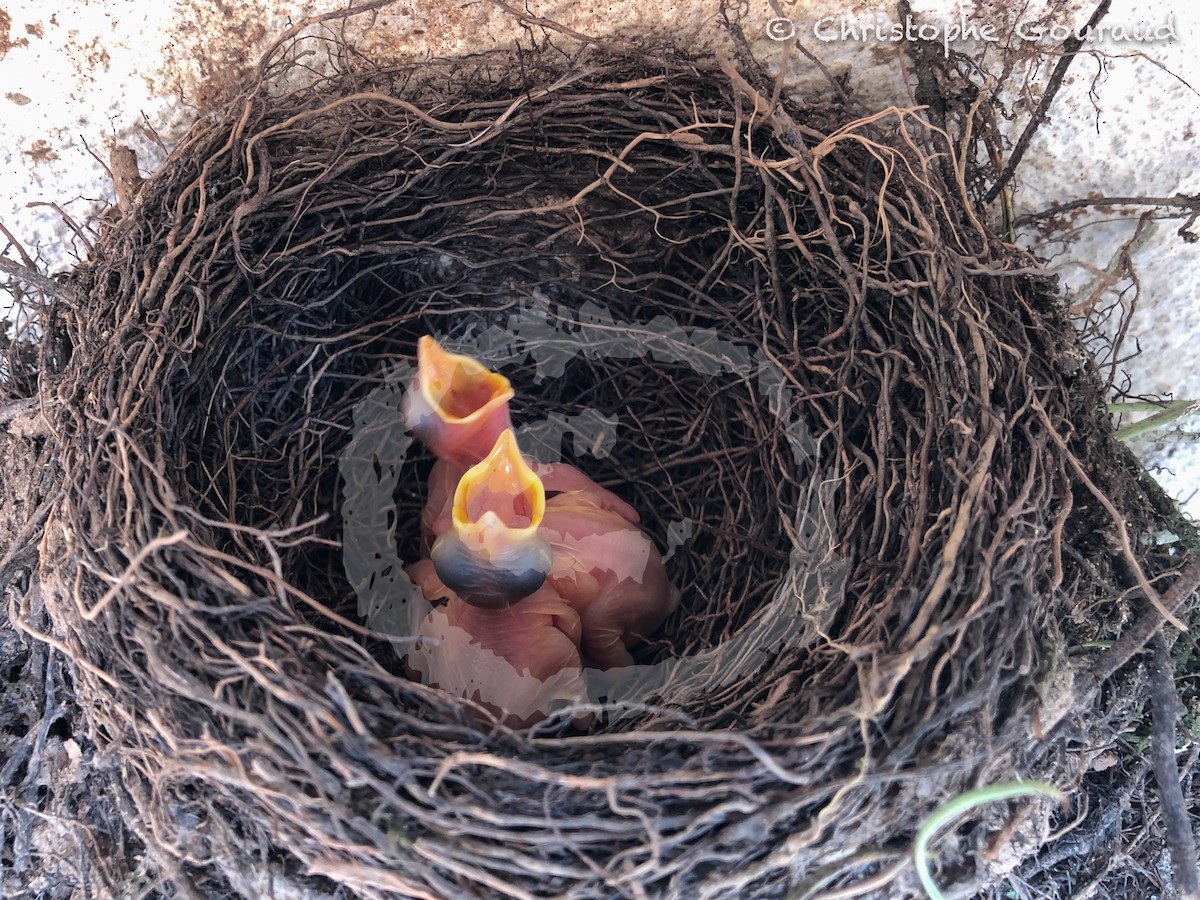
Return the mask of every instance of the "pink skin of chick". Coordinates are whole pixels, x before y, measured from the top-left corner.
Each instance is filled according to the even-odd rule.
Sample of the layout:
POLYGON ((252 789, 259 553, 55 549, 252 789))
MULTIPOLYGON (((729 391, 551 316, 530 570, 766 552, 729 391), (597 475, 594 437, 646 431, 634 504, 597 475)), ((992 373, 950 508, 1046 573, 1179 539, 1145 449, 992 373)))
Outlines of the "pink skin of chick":
MULTIPOLYGON (((550 547, 550 565, 545 571, 545 583, 571 605, 580 618, 582 630, 579 642, 585 664, 603 669, 634 664, 630 649, 655 631, 678 605, 679 593, 670 583, 655 544, 636 526, 637 513, 620 499, 570 467, 563 467, 578 487, 545 498, 540 505, 535 536, 550 547)), ((455 533, 501 497, 507 503, 521 488, 511 479, 506 486, 499 472, 476 467, 463 476, 449 509, 431 517, 435 548, 459 543, 455 533), (475 505, 474 516, 461 516, 457 522, 454 511, 479 489, 488 496, 475 505)), ((465 603, 491 606, 494 597, 481 597, 471 588, 478 578, 487 578, 489 573, 464 573, 472 564, 460 554, 442 556, 446 564, 437 570, 459 590, 465 603)), ((527 465, 509 431, 500 437, 496 446, 506 445, 506 464, 526 471, 525 484, 541 479, 527 465)), ((509 529, 497 520, 482 530, 504 545, 515 544, 509 529)), ((499 569, 500 551, 492 550, 493 569, 499 569)), ((499 600, 519 600, 515 594, 499 600)))
POLYGON ((578 613, 582 625, 581 650, 585 664, 600 669, 635 665, 630 649, 648 638, 678 606, 680 592, 671 584, 660 555, 652 541, 629 519, 593 500, 586 490, 560 493, 548 499, 538 535, 551 547, 552 563, 546 582, 578 613))
MULTIPOLYGON (((571 606, 547 585, 520 601, 503 608, 479 608, 466 603, 439 580, 432 560, 423 560, 406 568, 408 575, 428 598, 448 597, 448 602, 431 610, 413 632, 423 639, 407 656, 408 667, 426 683, 480 704, 513 728, 527 727, 545 718, 556 705, 587 701, 587 694, 579 650, 580 619, 571 606)), ((591 717, 576 718, 578 727, 588 727, 591 717)))

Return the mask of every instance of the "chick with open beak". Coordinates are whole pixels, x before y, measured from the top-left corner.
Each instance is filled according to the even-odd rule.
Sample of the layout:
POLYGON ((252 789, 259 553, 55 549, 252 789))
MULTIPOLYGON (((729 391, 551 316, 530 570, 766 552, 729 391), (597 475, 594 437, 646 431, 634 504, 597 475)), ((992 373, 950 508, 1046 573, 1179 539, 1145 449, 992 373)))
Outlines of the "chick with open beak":
POLYGON ((408 656, 408 665, 428 683, 477 702, 504 718, 509 725, 520 728, 545 717, 557 703, 586 700, 580 653, 580 619, 573 607, 544 582, 552 564, 551 548, 537 533, 546 508, 543 484, 522 457, 511 428, 502 432, 488 456, 464 473, 455 491, 450 526, 433 542, 431 558, 407 567, 407 572, 428 599, 447 598, 447 603, 430 611, 414 632, 420 639, 408 656))
POLYGON ((450 527, 440 534, 433 543, 430 555, 440 580, 470 604, 480 608, 501 608, 524 598, 541 588, 552 565, 551 547, 539 537, 538 530, 546 511, 544 484, 523 459, 512 429, 502 431, 486 459, 466 471, 460 480, 453 499, 450 527))
POLYGON ((436 461, 429 477, 427 501, 422 512, 423 551, 428 555, 434 536, 447 529, 455 489, 466 470, 486 457, 503 431, 510 427, 509 403, 514 393, 508 379, 489 370, 471 357, 447 352, 428 334, 418 340, 416 376, 402 403, 406 423, 415 436, 435 454, 436 461))
POLYGON ((469 357, 448 353, 426 336, 418 346, 418 373, 405 408, 409 426, 437 455, 421 520, 427 558, 406 569, 427 599, 448 599, 414 626, 418 641, 407 662, 425 681, 503 713, 510 724, 528 724, 543 716, 554 703, 586 700, 583 665, 605 668, 634 664, 630 649, 656 631, 679 603, 679 591, 670 583, 657 548, 638 526, 638 512, 569 463, 542 465, 523 458, 511 427, 507 404, 514 394, 508 381, 469 357))
MULTIPOLYGON (((438 458, 429 476, 427 501, 421 516, 424 553, 429 553, 434 539, 450 528, 454 495, 465 471, 489 455, 503 431, 511 427, 509 402, 515 394, 509 381, 469 356, 449 353, 428 334, 418 341, 416 375, 402 407, 409 428, 438 458)), ((545 464, 531 463, 546 491, 583 491, 597 504, 636 523, 639 514, 619 497, 597 485, 579 470, 565 463, 545 464)))
POLYGON ((429 335, 419 338, 417 350, 417 370, 412 387, 404 399, 403 411, 408 425, 416 437, 430 449, 439 460, 455 463, 464 470, 482 460, 492 449, 498 436, 511 425, 508 405, 514 394, 509 379, 488 369, 472 357, 447 352, 429 335))

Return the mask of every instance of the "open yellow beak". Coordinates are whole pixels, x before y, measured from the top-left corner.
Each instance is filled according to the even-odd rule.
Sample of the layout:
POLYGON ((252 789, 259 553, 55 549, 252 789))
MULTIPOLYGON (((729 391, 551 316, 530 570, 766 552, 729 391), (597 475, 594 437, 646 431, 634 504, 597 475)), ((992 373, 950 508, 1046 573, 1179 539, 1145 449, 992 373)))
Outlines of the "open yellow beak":
POLYGON ((519 449, 514 432, 510 427, 501 433, 487 457, 466 472, 456 488, 452 513, 453 527, 461 531, 474 530, 500 530, 516 539, 535 534, 545 513, 545 492, 541 480, 525 461, 519 449))
POLYGON ((502 606, 530 595, 541 587, 550 568, 551 552, 548 544, 537 536, 545 511, 545 490, 540 479, 524 460, 510 427, 500 434, 487 457, 464 473, 454 493, 451 527, 435 541, 430 553, 438 576, 467 603, 486 608, 502 606))
POLYGON ((471 357, 447 352, 431 336, 425 335, 418 342, 418 367, 412 390, 406 399, 405 414, 409 427, 437 456, 471 464, 483 458, 493 446, 498 434, 510 425, 508 404, 515 394, 508 379, 490 370, 471 357))

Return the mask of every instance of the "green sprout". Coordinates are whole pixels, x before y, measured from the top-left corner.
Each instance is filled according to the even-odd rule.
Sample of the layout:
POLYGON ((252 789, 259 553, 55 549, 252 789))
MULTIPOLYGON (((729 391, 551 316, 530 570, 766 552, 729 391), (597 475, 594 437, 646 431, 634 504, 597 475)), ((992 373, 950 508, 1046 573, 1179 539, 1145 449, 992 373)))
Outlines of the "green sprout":
POLYGON ((1200 411, 1200 400, 1180 399, 1163 404, 1148 402, 1118 402, 1108 404, 1108 412, 1113 413, 1131 413, 1150 412, 1155 413, 1146 418, 1117 430, 1114 435, 1118 440, 1127 441, 1168 425, 1185 416, 1200 411))
POLYGON ((1032 795, 1047 796, 1061 801, 1064 797, 1061 791, 1048 783, 1033 781, 1007 783, 980 788, 968 791, 936 809, 920 828, 915 839, 912 852, 918 875, 925 890, 931 900, 946 900, 937 886, 930 871, 928 857, 928 845, 936 833, 944 826, 964 812, 978 805, 1032 795))

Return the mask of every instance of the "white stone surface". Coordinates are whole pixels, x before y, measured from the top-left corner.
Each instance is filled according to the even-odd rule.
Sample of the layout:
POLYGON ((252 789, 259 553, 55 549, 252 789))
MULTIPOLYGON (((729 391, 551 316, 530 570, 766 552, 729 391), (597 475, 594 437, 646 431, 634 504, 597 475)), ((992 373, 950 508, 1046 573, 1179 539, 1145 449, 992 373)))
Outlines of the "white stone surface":
MULTIPOLYGON (((25 0, 20 5, 0 0, 0 220, 48 272, 67 267, 87 249, 64 220, 64 212, 84 233, 114 195, 105 166, 113 140, 137 149, 145 175, 183 135, 196 117, 217 109, 248 75, 261 50, 287 26, 308 15, 340 7, 326 0, 25 0)), ((1177 39, 1153 42, 1097 40, 1077 60, 1017 174, 1015 200, 1017 215, 1043 210, 1048 204, 1099 195, 1167 196, 1200 190, 1200 6, 1148 0, 1115 4, 1103 23, 1106 28, 1174 25, 1177 39)), ((1141 290, 1126 350, 1139 343, 1143 354, 1125 363, 1134 392, 1200 398, 1200 372, 1193 347, 1200 330, 1200 243, 1187 244, 1175 234, 1181 219, 1159 221, 1154 238, 1133 258, 1141 290)), ((1085 21, 1094 6, 1077 2, 1020 5, 914 1, 916 22, 937 27, 939 38, 953 25, 992 26, 994 33, 955 46, 978 60, 982 71, 1001 77, 1005 50, 1028 54, 1030 69, 1018 66, 1004 78, 1004 100, 1014 118, 1003 123, 1013 139, 1024 126, 1056 58, 1062 35, 1024 41, 1013 32, 1085 21)), ((802 41, 836 75, 848 75, 859 99, 869 105, 912 104, 909 63, 884 26, 897 20, 893 6, 781 0, 777 5, 802 41), (858 25, 858 36, 840 37, 842 20, 858 25)), ((362 50, 377 56, 419 57, 453 55, 530 41, 521 23, 495 3, 448 0, 401 0, 372 16, 355 19, 348 33, 362 50)), ((586 34, 620 40, 646 35, 693 50, 722 43, 718 0, 686 0, 659 4, 635 0, 590 4, 555 0, 511 5, 586 34)), ((1074 217, 1069 231, 1048 236, 1031 229, 1023 236, 1076 288, 1106 266, 1132 233, 1141 207, 1101 208, 1074 217)), ((1150 466, 1166 466, 1159 478, 1193 515, 1200 515, 1200 417, 1135 445, 1150 466)), ((789 52, 789 85, 801 92, 818 89, 824 79, 810 62, 767 37, 767 22, 779 16, 765 0, 750 0, 742 24, 759 58, 776 67, 789 52)))
MULTIPOLYGON (((1051 119, 1039 129, 1019 173, 1020 188, 1015 197, 1018 215, 1070 200, 1093 196, 1167 196, 1200 192, 1200 6, 1157 2, 1115 4, 1105 22, 1162 24, 1172 15, 1179 39, 1150 45, 1104 42, 1087 58, 1078 58, 1053 105, 1051 119)), ((1134 255, 1133 264, 1141 289, 1123 357, 1140 346, 1141 354, 1119 367, 1127 372, 1133 393, 1200 399, 1200 242, 1188 243, 1176 233, 1186 218, 1157 219, 1154 236, 1134 255)), ((1082 264, 1104 269, 1137 228, 1138 217, 1150 207, 1107 207, 1077 217, 1064 240, 1041 240, 1028 236, 1042 255, 1052 258, 1069 287, 1077 288, 1093 277, 1082 264)), ((1193 518, 1200 517, 1200 417, 1193 416, 1131 444, 1146 465, 1193 518)), ((1189 230, 1200 237, 1200 221, 1189 230)))

